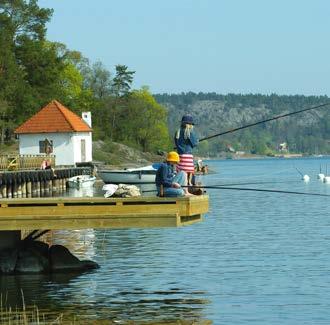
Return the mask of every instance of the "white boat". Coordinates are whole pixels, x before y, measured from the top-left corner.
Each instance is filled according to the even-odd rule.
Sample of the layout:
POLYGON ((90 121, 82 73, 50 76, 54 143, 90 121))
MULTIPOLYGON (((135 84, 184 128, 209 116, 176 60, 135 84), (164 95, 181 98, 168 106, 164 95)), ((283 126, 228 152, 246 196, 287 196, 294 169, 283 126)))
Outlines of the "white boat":
POLYGON ((94 184, 96 180, 96 177, 91 175, 80 175, 76 176, 69 178, 67 183, 69 187, 74 188, 88 187, 92 187, 94 184))
POLYGON ((104 183, 109 184, 150 184, 155 184, 155 179, 158 163, 153 165, 147 166, 139 168, 119 170, 110 170, 108 169, 98 170, 98 176, 102 179, 104 183))

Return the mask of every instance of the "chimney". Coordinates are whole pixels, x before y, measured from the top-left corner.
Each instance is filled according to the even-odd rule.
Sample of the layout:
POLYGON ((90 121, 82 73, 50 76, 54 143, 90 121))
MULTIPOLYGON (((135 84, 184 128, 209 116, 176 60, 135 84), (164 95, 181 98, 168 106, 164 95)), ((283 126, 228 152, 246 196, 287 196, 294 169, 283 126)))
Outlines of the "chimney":
POLYGON ((92 127, 91 112, 82 112, 82 118, 85 122, 90 128, 92 127))

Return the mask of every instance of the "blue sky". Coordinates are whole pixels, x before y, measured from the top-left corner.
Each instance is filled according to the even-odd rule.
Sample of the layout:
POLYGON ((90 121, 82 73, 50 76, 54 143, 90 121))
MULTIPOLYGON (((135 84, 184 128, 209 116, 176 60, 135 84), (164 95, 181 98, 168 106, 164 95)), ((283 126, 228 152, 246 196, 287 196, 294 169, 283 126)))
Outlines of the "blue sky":
POLYGON ((111 72, 116 64, 123 64, 136 71, 134 85, 135 89, 147 84, 153 93, 177 93, 190 91, 216 92, 221 94, 238 93, 330 95, 330 1, 325 0, 125 0, 39 0, 39 6, 53 8, 55 13, 48 27, 48 39, 66 44, 70 49, 79 51, 93 62, 100 60, 111 72))

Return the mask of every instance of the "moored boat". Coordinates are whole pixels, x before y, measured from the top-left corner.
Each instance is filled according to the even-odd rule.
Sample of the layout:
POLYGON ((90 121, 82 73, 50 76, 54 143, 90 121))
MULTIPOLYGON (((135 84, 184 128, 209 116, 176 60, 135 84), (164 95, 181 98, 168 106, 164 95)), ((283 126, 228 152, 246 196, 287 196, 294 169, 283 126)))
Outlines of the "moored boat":
POLYGON ((155 184, 155 179, 157 168, 157 164, 153 164, 155 165, 146 166, 139 168, 130 169, 116 170, 104 169, 98 170, 98 176, 102 179, 104 183, 109 184, 155 184))
POLYGON ((74 188, 88 187, 92 187, 94 184, 96 180, 96 177, 91 175, 78 175, 80 176, 76 176, 69 178, 67 183, 69 187, 74 188))

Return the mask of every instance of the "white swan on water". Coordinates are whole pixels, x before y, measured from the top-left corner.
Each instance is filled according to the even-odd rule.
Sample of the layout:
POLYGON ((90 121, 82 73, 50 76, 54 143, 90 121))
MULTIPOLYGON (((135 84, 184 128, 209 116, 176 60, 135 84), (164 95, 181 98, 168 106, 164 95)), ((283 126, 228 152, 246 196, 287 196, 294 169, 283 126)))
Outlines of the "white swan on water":
POLYGON ((324 183, 330 183, 330 176, 325 176, 323 180, 324 183))
POLYGON ((304 183, 305 182, 309 182, 310 181, 310 177, 308 175, 304 175, 303 178, 304 183))

